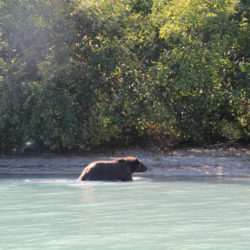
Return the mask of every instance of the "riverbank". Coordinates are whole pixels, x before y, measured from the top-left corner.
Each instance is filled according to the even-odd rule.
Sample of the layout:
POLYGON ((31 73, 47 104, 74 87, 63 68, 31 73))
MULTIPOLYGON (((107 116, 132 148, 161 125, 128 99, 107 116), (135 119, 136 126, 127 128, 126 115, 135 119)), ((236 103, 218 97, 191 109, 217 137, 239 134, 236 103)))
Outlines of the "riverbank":
POLYGON ((47 154, 36 156, 5 156, 0 157, 0 176, 13 175, 63 175, 78 176, 84 167, 91 162, 98 160, 110 160, 117 157, 129 156, 136 156, 149 168, 145 175, 149 175, 182 176, 233 176, 231 177, 241 176, 250 177, 250 149, 246 148, 209 149, 201 148, 191 148, 172 150, 164 153, 160 152, 153 152, 149 150, 141 149, 135 148, 137 149, 120 149, 111 153, 90 153, 86 155, 70 155, 47 154))

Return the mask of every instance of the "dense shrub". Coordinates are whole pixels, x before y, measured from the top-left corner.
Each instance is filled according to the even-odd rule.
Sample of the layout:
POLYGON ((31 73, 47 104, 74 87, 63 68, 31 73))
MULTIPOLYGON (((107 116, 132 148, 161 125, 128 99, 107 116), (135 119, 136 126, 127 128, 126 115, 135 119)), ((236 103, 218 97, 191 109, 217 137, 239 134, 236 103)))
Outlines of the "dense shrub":
POLYGON ((196 143, 209 143, 219 141, 248 141, 250 137, 250 48, 249 1, 219 0, 206 1, 198 0, 125 0, 121 1, 109 0, 66 0, 0 0, 0 150, 5 151, 22 148, 27 142, 47 146, 52 149, 59 148, 79 148, 91 145, 123 144, 132 144, 154 140, 160 141, 175 137, 180 141, 190 141, 196 143))

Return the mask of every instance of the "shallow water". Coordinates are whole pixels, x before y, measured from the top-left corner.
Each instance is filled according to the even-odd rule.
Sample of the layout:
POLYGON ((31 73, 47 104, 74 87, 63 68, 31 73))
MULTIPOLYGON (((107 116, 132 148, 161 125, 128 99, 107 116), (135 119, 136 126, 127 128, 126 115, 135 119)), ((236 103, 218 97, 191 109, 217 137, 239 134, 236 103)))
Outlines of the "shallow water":
POLYGON ((250 249, 250 201, 249 197, 250 179, 238 178, 172 178, 147 176, 149 177, 135 177, 134 181, 125 183, 119 182, 94 182, 76 183, 74 179, 56 178, 0 178, 0 249, 22 249, 26 250, 49 249, 88 249, 92 250, 97 249, 151 249, 191 249, 250 249))

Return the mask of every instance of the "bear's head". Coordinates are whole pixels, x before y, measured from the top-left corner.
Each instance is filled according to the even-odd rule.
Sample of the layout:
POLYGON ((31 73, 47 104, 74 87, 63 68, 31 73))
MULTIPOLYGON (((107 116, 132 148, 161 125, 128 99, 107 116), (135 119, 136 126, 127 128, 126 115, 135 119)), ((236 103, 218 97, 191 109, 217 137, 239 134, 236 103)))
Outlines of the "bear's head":
POLYGON ((129 156, 127 157, 118 159, 118 162, 121 163, 126 164, 127 167, 131 173, 140 172, 144 172, 148 169, 147 168, 140 160, 137 159, 139 158, 129 156))

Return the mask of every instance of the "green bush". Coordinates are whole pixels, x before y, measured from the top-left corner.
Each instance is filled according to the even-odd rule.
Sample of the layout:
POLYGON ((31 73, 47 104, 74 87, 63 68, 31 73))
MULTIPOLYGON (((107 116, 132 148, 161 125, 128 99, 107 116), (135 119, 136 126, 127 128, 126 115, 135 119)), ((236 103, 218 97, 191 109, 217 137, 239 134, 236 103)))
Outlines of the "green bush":
POLYGON ((196 0, 170 0, 166 1, 152 0, 127 0, 123 1, 105 0, 98 1, 90 0, 77 1, 51 0, 0 0, 0 151, 7 151, 22 148, 27 142, 53 149, 72 148, 112 144, 125 145, 153 141, 162 142, 176 138, 180 141, 191 141, 195 143, 208 143, 226 140, 230 141, 249 140, 250 136, 250 62, 249 58, 250 48, 249 1, 217 0, 208 1, 196 0))

